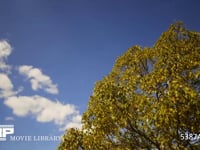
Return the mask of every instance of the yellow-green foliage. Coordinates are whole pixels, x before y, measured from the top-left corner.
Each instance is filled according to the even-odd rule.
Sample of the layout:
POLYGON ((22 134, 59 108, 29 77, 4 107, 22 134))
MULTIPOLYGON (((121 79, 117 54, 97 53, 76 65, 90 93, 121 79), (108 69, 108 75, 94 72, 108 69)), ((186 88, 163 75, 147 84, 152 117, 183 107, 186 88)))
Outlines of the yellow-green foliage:
POLYGON ((184 28, 182 23, 178 22, 170 26, 169 30, 162 34, 152 48, 143 48, 139 46, 134 46, 129 49, 121 56, 117 60, 111 72, 100 81, 96 83, 93 94, 90 98, 87 109, 83 116, 83 129, 79 130, 73 129, 66 132, 60 145, 59 150, 76 150, 80 149, 91 150, 121 150, 144 149, 196 149, 200 148, 200 141, 191 141, 181 139, 181 134, 190 133, 200 133, 200 33, 191 31, 184 28))

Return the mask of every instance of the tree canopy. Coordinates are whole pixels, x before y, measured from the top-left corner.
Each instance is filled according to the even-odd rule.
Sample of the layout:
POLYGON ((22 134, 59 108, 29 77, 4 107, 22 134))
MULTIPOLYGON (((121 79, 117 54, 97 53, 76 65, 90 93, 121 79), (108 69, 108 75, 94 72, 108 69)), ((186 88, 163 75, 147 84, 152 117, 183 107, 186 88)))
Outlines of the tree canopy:
POLYGON ((93 93, 89 100, 88 107, 83 115, 82 120, 83 126, 81 130, 77 129, 71 129, 66 132, 63 137, 63 141, 59 145, 58 150, 113 150, 152 149, 200 149, 200 33, 186 29, 182 23, 178 22, 171 25, 167 31, 162 34, 152 47, 146 47, 134 46, 128 49, 122 56, 118 57, 114 66, 109 74, 100 81, 96 82, 93 93))

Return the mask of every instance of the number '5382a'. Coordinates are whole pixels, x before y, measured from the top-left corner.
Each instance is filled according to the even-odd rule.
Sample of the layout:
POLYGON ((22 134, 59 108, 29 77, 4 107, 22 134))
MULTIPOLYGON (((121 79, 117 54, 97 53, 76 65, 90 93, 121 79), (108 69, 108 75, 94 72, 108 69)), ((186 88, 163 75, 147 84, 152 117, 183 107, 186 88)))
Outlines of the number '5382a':
POLYGON ((182 140, 199 140, 200 138, 200 132, 199 134, 195 133, 184 133, 180 134, 181 141, 182 140))

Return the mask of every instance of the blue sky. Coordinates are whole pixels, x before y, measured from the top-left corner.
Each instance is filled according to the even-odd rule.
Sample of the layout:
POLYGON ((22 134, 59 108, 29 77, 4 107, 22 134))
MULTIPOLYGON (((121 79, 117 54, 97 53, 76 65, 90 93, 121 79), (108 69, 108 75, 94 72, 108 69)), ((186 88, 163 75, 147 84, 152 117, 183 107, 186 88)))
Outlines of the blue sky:
MULTIPOLYGON (((186 27, 192 30, 200 31, 199 9, 200 3, 198 0, 168 0, 166 1, 156 0, 58 0, 1 0, 0 3, 0 124, 15 124, 15 136, 22 136, 53 135, 58 136, 63 134, 65 129, 73 126, 80 127, 80 122, 81 114, 86 110, 89 97, 92 93, 95 82, 108 74, 114 64, 116 58, 122 54, 130 47, 134 45, 148 46, 152 46, 164 30, 165 32, 171 23, 180 20, 184 22, 186 27)), ((5 141, 7 142, 0 142, 0 150, 12 150, 16 149, 23 150, 45 150, 43 149, 54 150, 58 146, 58 142, 17 142, 5 141)))

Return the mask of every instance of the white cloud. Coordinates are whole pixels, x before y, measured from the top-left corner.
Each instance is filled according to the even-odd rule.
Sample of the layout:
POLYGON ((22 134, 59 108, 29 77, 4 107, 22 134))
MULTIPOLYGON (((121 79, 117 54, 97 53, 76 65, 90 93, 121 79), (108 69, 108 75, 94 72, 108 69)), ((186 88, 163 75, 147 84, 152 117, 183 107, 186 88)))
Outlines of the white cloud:
POLYGON ((0 73, 0 88, 6 90, 12 90, 13 86, 12 82, 10 80, 6 74, 0 73))
MULTIPOLYGON (((16 95, 24 89, 21 87, 16 91, 14 91, 15 87, 12 82, 13 81, 9 77, 11 71, 11 66, 6 63, 6 59, 12 53, 12 48, 8 42, 4 40, 0 40, 0 98, 4 99, 4 104, 8 107, 12 109, 13 113, 17 116, 22 117, 32 116, 39 122, 45 123, 46 122, 52 122, 58 126, 60 130, 64 131, 64 130, 72 127, 81 128, 81 116, 75 106, 71 104, 63 104, 58 101, 53 101, 45 97, 39 96, 38 95, 32 96, 18 96, 16 95)), ((54 94, 58 94, 58 90, 57 85, 53 83, 50 77, 42 73, 42 69, 34 68, 33 66, 23 65, 18 68, 19 73, 24 76, 30 81, 32 89, 35 91, 41 89, 49 93, 54 94)), ((5 117, 4 119, 7 121, 15 119, 12 117, 5 117)))
POLYGON ((7 74, 1 73, 0 74, 0 98, 8 98, 6 97, 12 96, 18 93, 18 92, 13 91, 13 85, 7 74))
POLYGON ((55 102, 51 100, 41 96, 36 95, 34 96, 16 96, 10 97, 4 101, 4 104, 12 109, 14 114, 20 117, 24 117, 29 115, 33 115, 39 123, 40 122, 53 122, 60 127, 61 130, 64 130, 68 128, 75 127, 80 128, 81 126, 81 116, 75 106, 71 104, 63 104, 59 102, 55 102))
POLYGON ((37 68, 33 68, 33 66, 24 65, 19 67, 19 73, 25 76, 29 79, 30 79, 30 82, 33 90, 35 90, 35 91, 39 89, 42 89, 48 93, 54 94, 58 94, 58 92, 57 85, 52 83, 52 81, 50 77, 44 74, 43 74, 41 70, 37 68))
MULTIPOLYGON (((76 128, 80 129, 82 127, 81 122, 82 116, 81 115, 77 115, 73 117, 72 120, 72 121, 65 125, 65 128, 64 126, 63 130, 72 128, 76 128)), ((62 129, 61 128, 61 130, 62 130, 62 129)))
POLYGON ((5 63, 5 59, 7 59, 7 57, 11 54, 12 50, 12 48, 9 43, 5 40, 0 40, 0 69, 2 70, 6 70, 6 71, 10 70, 11 67, 5 63))

